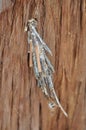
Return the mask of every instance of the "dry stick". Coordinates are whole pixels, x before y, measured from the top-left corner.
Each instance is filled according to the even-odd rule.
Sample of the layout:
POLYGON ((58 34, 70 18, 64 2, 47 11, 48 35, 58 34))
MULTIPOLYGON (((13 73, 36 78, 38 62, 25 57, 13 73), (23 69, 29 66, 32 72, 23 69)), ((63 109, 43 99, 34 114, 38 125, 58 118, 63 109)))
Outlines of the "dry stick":
POLYGON ((32 61, 32 39, 30 42, 30 59, 29 64, 31 68, 33 66, 32 61))
POLYGON ((36 50, 37 63, 39 72, 42 72, 40 60, 39 53, 39 48, 37 44, 36 47, 35 46, 36 50))
POLYGON ((54 88, 53 87, 52 91, 55 97, 57 103, 60 108, 66 117, 68 117, 67 113, 65 111, 61 105, 55 92, 54 88))

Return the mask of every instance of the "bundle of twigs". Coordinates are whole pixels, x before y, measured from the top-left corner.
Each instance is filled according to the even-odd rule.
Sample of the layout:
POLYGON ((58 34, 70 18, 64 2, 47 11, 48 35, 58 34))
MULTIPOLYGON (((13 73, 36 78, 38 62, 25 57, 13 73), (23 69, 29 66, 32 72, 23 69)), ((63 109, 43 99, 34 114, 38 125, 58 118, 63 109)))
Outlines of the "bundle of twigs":
POLYGON ((30 59, 29 63, 30 67, 33 67, 35 76, 39 87, 40 87, 42 91, 48 100, 49 102, 49 107, 52 108, 57 105, 59 106, 65 115, 66 117, 67 115, 67 114, 62 107, 55 92, 54 86, 53 83, 52 76, 54 72, 54 68, 51 63, 47 56, 46 55, 46 51, 50 53, 52 56, 52 53, 48 46, 46 44, 42 39, 36 30, 37 22, 35 19, 30 19, 32 20, 28 20, 27 26, 25 27, 25 31, 29 32, 28 33, 28 44, 30 49, 29 51, 30 55, 30 59))

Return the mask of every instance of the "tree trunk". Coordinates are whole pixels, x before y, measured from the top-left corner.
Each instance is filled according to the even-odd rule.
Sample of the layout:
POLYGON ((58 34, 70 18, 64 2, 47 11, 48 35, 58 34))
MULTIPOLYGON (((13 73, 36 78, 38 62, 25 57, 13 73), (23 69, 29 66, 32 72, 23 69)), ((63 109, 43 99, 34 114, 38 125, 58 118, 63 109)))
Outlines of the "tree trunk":
POLYGON ((86 130, 86 0, 13 0, 8 2, 12 4, 7 3, 7 6, 3 5, 4 9, 3 11, 1 5, 0 8, 2 11, 0 14, 0 130, 86 130), (47 102, 45 98, 37 86, 36 81, 34 77, 33 70, 29 68, 28 62, 27 45, 27 34, 23 31, 28 19, 36 17, 38 21, 38 31, 41 35, 44 40, 48 45, 52 51, 53 55, 54 56, 50 57, 50 58, 55 68, 54 80, 55 88, 61 103, 64 108, 68 114, 68 118, 65 117, 58 107, 55 111, 51 111, 48 107, 47 102), (10 6, 5 9, 8 5, 10 6))

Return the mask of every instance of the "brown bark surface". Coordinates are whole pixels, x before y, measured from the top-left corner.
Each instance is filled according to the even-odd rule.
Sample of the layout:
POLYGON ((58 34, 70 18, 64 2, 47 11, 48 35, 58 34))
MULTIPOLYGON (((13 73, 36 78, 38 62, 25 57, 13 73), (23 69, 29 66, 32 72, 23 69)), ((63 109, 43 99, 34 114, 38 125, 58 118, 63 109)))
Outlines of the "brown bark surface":
POLYGON ((86 130, 86 0, 11 0, 12 4, 6 9, 4 4, 4 10, 0 14, 0 130, 86 130), (55 88, 60 100, 62 105, 68 114, 68 118, 65 117, 58 107, 55 111, 49 110, 46 100, 43 95, 39 89, 36 85, 36 81, 34 76, 33 71, 29 66, 28 56, 27 51, 28 51, 27 42, 27 34, 23 31, 28 19, 32 18, 36 17, 38 21, 38 30, 41 35, 45 41, 51 49, 54 55, 50 58, 55 68, 54 80, 55 88))

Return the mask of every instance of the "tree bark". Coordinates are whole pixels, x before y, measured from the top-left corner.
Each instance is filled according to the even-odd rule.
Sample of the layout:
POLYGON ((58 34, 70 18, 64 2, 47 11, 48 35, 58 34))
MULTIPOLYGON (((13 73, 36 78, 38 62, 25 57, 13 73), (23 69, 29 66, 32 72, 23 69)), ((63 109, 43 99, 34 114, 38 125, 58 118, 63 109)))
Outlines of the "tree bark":
POLYGON ((4 10, 0 14, 0 130, 86 130, 86 0, 13 0, 9 2, 13 3, 6 9, 4 4, 4 10), (47 102, 43 95, 37 86, 36 81, 34 77, 33 70, 29 68, 29 64, 27 50, 28 52, 27 43, 27 34, 23 31, 28 19, 32 18, 36 17, 38 21, 38 32, 40 33, 44 40, 51 49, 53 54, 50 58, 55 68, 54 80, 55 88, 62 105, 68 114, 68 118, 65 117, 58 107, 55 111, 51 111, 48 107, 47 102))

